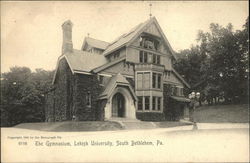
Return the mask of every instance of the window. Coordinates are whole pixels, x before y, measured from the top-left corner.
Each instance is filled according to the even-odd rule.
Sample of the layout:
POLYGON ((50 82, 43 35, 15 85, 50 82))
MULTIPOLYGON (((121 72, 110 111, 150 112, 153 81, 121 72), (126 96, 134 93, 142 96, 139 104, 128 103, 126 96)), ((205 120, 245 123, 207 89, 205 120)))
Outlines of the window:
POLYGON ((143 83, 143 88, 149 89, 150 87, 150 74, 151 73, 148 72, 144 73, 143 78, 142 85, 143 83))
POLYGON ((152 80, 152 87, 155 88, 161 89, 161 82, 162 84, 161 77, 162 75, 158 73, 153 73, 152 80))
POLYGON ((158 97, 157 100, 158 100, 157 103, 157 110, 161 110, 161 97, 158 97))
POLYGON ((157 55, 157 59, 156 64, 160 64, 160 57, 161 56, 157 55))
POLYGON ((152 63, 152 56, 153 54, 152 53, 148 53, 148 63, 152 63))
POLYGON ((91 105, 91 96, 90 91, 88 91, 86 97, 86 105, 90 107, 91 105))
POLYGON ((137 89, 142 89, 143 87, 142 83, 143 85, 143 78, 142 80, 143 74, 144 73, 137 73, 137 89))
POLYGON ((183 96, 184 95, 183 88, 180 88, 180 96, 183 96))
POLYGON ((149 89, 150 87, 150 72, 139 72, 141 73, 137 73, 137 80, 136 78, 137 82, 137 89, 149 89))
POLYGON ((139 62, 142 63, 149 63, 160 64, 160 55, 152 54, 154 53, 149 53, 144 51, 140 51, 139 56, 139 62))
POLYGON ((147 63, 148 61, 148 56, 147 52, 144 52, 144 63, 147 63))
POLYGON ((153 111, 160 111, 161 109, 162 102, 160 101, 162 101, 162 97, 160 97, 152 96, 152 101, 150 96, 139 96, 138 99, 138 110, 143 111, 143 110, 150 111, 150 110, 153 111))
POLYGON ((139 58, 140 63, 143 63, 143 57, 144 59, 143 55, 144 55, 142 50, 141 52, 140 50, 140 60, 139 58))
POLYGON ((153 83, 152 87, 155 88, 156 88, 156 77, 157 77, 156 73, 153 73, 153 77, 152 82, 153 83))
POLYGON ((138 97, 138 110, 143 110, 143 97, 139 96, 141 97, 138 97))
POLYGON ((152 110, 156 110, 156 97, 153 97, 152 102, 152 110))
POLYGON ((177 87, 175 85, 173 88, 173 95, 176 96, 178 95, 177 91, 177 87))
POLYGON ((153 54, 153 63, 156 63, 156 54, 153 54))
POLYGON ((161 87, 161 74, 158 74, 157 87, 158 88, 160 89, 161 87))
POLYGON ((149 96, 145 96, 144 98, 145 102, 145 110, 149 110, 150 108, 150 99, 149 101, 150 97, 149 96))

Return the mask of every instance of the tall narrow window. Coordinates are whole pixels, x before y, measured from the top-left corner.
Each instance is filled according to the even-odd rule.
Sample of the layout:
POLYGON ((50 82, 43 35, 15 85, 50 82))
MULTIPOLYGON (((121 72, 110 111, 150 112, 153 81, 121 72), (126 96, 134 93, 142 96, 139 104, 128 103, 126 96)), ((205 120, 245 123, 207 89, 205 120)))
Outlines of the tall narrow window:
POLYGON ((148 61, 148 56, 147 52, 144 52, 144 63, 147 63, 148 61))
POLYGON ((149 89, 150 87, 150 74, 151 73, 148 72, 144 73, 143 78, 143 83, 144 87, 143 88, 149 89))
POLYGON ((91 96, 90 91, 88 91, 86 97, 86 105, 90 107, 91 105, 91 96))
POLYGON ((154 88, 156 88, 156 80, 157 76, 156 73, 153 73, 152 86, 154 88))
POLYGON ((180 96, 183 96, 184 95, 183 88, 180 88, 180 96))
POLYGON ((148 53, 148 63, 152 63, 152 56, 153 54, 152 53, 148 53))
POLYGON ((143 63, 143 51, 140 51, 140 59, 139 57, 140 63, 143 63))
POLYGON ((152 101, 152 110, 156 110, 156 97, 153 96, 152 101))
POLYGON ((161 88, 161 74, 158 74, 157 87, 157 88, 161 88))
POLYGON ((150 97, 149 96, 145 96, 144 99, 145 103, 144 101, 145 105, 145 110, 149 110, 150 108, 150 97))
POLYGON ((157 100, 157 110, 161 110, 161 97, 158 97, 157 100))
POLYGON ((157 64, 160 64, 160 57, 161 56, 157 55, 157 64))
POLYGON ((140 96, 139 98, 138 96, 138 110, 143 110, 143 103, 142 99, 144 99, 140 96))
POLYGON ((156 56, 157 55, 153 54, 153 61, 151 62, 156 63, 156 56))
POLYGON ((137 89, 142 89, 143 88, 143 84, 142 86, 143 82, 143 73, 137 73, 137 89))

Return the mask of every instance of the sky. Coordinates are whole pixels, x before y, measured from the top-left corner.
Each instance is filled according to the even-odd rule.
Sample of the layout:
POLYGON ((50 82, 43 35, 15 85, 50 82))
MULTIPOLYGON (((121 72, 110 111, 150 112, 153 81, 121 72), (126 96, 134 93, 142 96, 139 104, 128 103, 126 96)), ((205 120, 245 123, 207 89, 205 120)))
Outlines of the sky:
POLYGON ((62 31, 61 26, 63 22, 69 19, 73 22, 73 45, 75 49, 80 49, 84 39, 89 32, 90 37, 109 42, 111 42, 124 33, 128 32, 133 27, 149 19, 149 12, 150 14, 149 4, 152 3, 152 15, 155 16, 172 47, 175 51, 190 48, 192 44, 196 44, 197 35, 199 30, 209 31, 209 23, 217 23, 224 26, 231 22, 235 30, 241 29, 248 16, 248 1, 201 1, 197 2, 193 1, 154 1, 150 2, 146 1, 138 1, 134 2, 128 1, 84 1, 49 1, 41 2, 37 1, 15 2, 5 2, 1 1, 1 72, 8 72, 10 67, 17 66, 24 66, 29 67, 33 71, 37 68, 42 68, 46 70, 51 70, 55 69, 57 60, 61 54, 62 40, 62 31))

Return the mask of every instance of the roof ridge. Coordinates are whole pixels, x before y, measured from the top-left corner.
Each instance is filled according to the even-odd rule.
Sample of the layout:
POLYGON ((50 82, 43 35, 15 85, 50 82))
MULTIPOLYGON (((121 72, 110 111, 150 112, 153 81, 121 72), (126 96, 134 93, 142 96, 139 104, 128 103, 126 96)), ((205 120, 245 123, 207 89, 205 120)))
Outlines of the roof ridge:
POLYGON ((136 28, 138 28, 142 25, 146 23, 146 22, 151 20, 153 18, 149 18, 151 19, 148 19, 145 21, 138 24, 132 28, 129 28, 131 29, 127 31, 129 32, 124 33, 116 38, 116 39, 107 46, 107 48, 115 43, 121 39, 121 38, 126 37, 132 33, 138 29, 136 28))
POLYGON ((95 40, 104 42, 110 44, 109 42, 98 39, 91 37, 86 37, 86 39, 91 38, 89 39, 94 39, 95 40))

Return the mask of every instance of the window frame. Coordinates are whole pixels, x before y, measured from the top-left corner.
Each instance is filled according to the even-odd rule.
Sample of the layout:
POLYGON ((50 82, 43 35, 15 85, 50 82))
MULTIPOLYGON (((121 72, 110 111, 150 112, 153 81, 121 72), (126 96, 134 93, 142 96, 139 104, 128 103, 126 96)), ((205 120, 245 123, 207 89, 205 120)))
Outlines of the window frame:
POLYGON ((91 103, 92 105, 91 100, 92 100, 91 93, 90 91, 87 91, 86 98, 86 105, 87 107, 91 107, 91 103))

